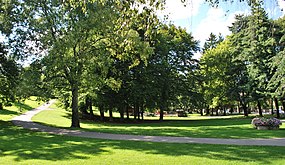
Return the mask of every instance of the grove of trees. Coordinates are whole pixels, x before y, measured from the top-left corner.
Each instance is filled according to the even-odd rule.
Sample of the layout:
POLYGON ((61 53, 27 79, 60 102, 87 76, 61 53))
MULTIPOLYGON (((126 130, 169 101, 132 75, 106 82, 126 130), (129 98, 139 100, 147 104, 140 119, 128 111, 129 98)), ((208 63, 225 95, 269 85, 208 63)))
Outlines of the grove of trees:
MULTIPOLYGON (((236 20, 229 29, 233 33, 225 38, 211 33, 203 48, 199 48, 199 42, 185 29, 166 23, 157 16, 156 11, 164 7, 164 3, 159 0, 144 0, 130 1, 108 0, 71 1, 37 0, 24 1, 11 0, 1 4, 0 12, 1 32, 5 39, 0 46, 0 110, 7 102, 35 95, 42 98, 58 98, 66 109, 71 109, 72 115, 72 122, 71 127, 80 127, 80 116, 94 119, 93 106, 99 107, 101 121, 105 120, 103 112, 109 111, 109 120, 113 121, 113 111, 119 112, 121 122, 129 118, 131 112, 134 116, 134 120, 143 120, 143 113, 147 111, 160 110, 160 121, 165 111, 172 109, 197 110, 203 115, 203 109, 208 114, 220 111, 232 110, 237 106, 243 110, 245 117, 249 112, 249 106, 257 107, 261 116, 264 108, 273 103, 278 110, 279 102, 284 106, 285 71, 284 32, 285 27, 284 18, 270 20, 262 6, 262 1, 250 1, 251 15, 236 15, 236 20), (16 61, 26 59, 27 56, 36 58, 29 66, 20 66, 16 61), (193 59, 193 54, 199 51, 203 52, 200 60, 193 59)), ((219 1, 208 1, 214 5, 219 1)), ((280 117, 279 110, 276 117, 280 117)))

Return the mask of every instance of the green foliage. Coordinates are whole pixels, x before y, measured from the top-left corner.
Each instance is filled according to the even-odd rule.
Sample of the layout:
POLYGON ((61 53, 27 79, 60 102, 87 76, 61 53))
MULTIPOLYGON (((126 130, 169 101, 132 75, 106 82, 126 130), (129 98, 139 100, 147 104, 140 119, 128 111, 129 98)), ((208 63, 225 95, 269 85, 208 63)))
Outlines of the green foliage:
POLYGON ((214 49, 210 49, 204 53, 200 60, 201 66, 201 73, 204 77, 203 81, 204 95, 205 96, 208 103, 208 105, 212 106, 213 108, 220 107, 220 106, 228 104, 229 98, 229 91, 233 88, 234 80, 231 76, 230 69, 232 64, 231 61, 231 56, 232 52, 231 51, 230 42, 226 40, 226 41, 222 42, 215 48, 214 49))
POLYGON ((15 89, 18 83, 19 71, 19 69, 16 63, 13 59, 9 57, 7 52, 3 44, 1 42, 0 45, 0 103, 12 101, 14 101, 15 97, 15 93, 16 91, 15 89))

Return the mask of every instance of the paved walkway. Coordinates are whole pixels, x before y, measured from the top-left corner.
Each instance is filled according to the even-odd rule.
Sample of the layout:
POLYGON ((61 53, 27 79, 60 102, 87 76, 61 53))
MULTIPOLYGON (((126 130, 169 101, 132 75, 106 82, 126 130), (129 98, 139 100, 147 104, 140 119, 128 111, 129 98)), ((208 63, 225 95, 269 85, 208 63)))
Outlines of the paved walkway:
POLYGON ((251 145, 274 146, 285 146, 285 138, 265 139, 231 139, 209 138, 202 138, 180 137, 158 136, 146 136, 134 135, 114 134, 104 133, 92 132, 88 132, 80 130, 72 130, 64 129, 53 127, 46 126, 36 123, 32 122, 31 118, 36 114, 42 111, 47 109, 55 101, 51 101, 37 108, 27 112, 23 114, 12 119, 12 121, 15 125, 20 126, 27 129, 44 132, 52 134, 72 136, 79 137, 94 138, 99 139, 122 140, 140 141, 153 142, 177 143, 192 143, 215 144, 239 145, 251 145))

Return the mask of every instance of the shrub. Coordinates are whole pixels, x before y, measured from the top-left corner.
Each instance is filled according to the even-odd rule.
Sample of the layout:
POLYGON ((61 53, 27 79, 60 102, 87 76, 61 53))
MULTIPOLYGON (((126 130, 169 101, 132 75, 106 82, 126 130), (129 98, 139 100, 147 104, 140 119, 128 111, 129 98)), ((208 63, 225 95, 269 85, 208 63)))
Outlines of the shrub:
POLYGON ((261 117, 263 118, 256 118, 252 119, 252 120, 251 124, 256 128, 257 126, 261 126, 276 127, 280 127, 278 126, 282 125, 282 123, 279 119, 273 118, 267 118, 261 117))

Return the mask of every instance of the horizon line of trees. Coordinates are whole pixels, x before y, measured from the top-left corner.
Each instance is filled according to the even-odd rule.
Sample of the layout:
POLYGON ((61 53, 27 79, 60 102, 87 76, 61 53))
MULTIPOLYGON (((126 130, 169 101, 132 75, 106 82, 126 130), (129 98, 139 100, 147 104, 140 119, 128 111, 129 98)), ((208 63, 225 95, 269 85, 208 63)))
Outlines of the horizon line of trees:
MULTIPOLYGON (((0 82, 0 109, 3 102, 18 100, 33 95, 45 98, 58 97, 67 109, 71 108, 72 114, 72 127, 80 127, 79 112, 84 116, 94 118, 92 106, 98 107, 100 112, 100 119, 104 121, 104 112, 109 111, 109 120, 113 121, 112 112, 117 111, 121 113, 120 120, 129 119, 129 109, 134 109, 134 120, 143 119, 143 113, 147 110, 160 109, 160 120, 163 120, 163 114, 170 109, 197 109, 203 116, 203 108, 208 115, 212 111, 231 109, 237 105, 243 109, 244 115, 248 115, 249 104, 256 104, 262 117, 262 105, 266 105, 269 99, 277 108, 279 101, 284 107, 284 29, 284 17, 277 20, 270 20, 262 7, 262 2, 251 3, 251 14, 247 16, 243 15, 237 15, 236 20, 230 28, 232 34, 226 38, 212 34, 205 43, 200 61, 193 59, 194 53, 200 50, 198 41, 193 38, 192 34, 181 28, 170 24, 166 24, 157 17, 155 11, 163 6, 162 2, 156 0, 142 1, 123 1, 109 0, 103 1, 65 2, 33 0, 28 2, 14 1, 1 6, 1 10, 5 11, 2 22, 1 33, 6 34, 9 44, 1 47, 1 58, 0 78, 4 80, 0 82), (15 61, 33 54, 38 57, 30 66, 24 68, 16 65, 15 61), (14 75, 9 77, 4 69, 10 68, 9 74, 14 75), (147 3, 142 9, 137 7, 147 3)), ((276 117, 280 117, 279 110, 276 117)))

